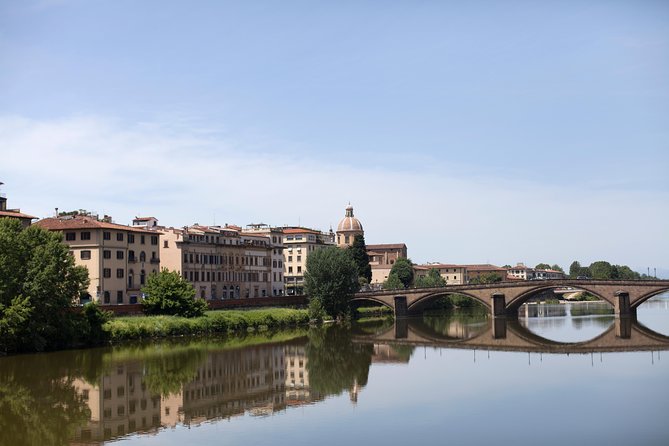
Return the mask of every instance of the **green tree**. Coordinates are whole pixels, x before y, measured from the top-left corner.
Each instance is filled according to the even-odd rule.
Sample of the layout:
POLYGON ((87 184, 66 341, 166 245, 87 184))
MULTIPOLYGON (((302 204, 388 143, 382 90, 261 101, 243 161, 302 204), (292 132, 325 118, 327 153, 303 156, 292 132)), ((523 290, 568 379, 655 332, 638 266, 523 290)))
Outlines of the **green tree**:
POLYGON ((141 288, 145 296, 142 303, 145 314, 158 314, 173 315, 187 317, 197 317, 203 315, 208 307, 207 303, 202 299, 195 299, 196 292, 192 285, 187 281, 176 271, 170 271, 164 268, 158 273, 153 273, 148 277, 145 286, 141 288))
POLYGON ((81 328, 88 322, 82 315, 70 310, 74 300, 85 291, 89 283, 87 268, 74 265, 74 259, 69 253, 69 247, 62 242, 62 234, 45 230, 36 226, 23 229, 17 219, 0 219, 0 351, 8 352, 31 351, 41 351, 67 347, 87 340, 81 338, 81 328))
POLYGON ((569 270, 569 277, 571 278, 575 278, 579 276, 581 270, 581 266, 579 262, 575 260, 571 264, 569 270))
POLYGON ((318 300, 322 309, 330 316, 338 318, 348 314, 350 309, 349 304, 352 297, 358 289, 358 271, 349 249, 343 250, 336 247, 327 247, 313 252, 307 257, 306 271, 304 275, 306 293, 309 295, 310 300, 318 300))
POLYGON ((405 288, 409 287, 413 283, 414 275, 413 262, 409 259, 400 257, 396 260, 391 269, 389 276, 395 274, 402 283, 405 288))
POLYGON ((387 280, 383 283, 383 288, 386 290, 390 290, 403 289, 404 285, 397 275, 397 274, 390 273, 387 280))
POLYGON ((545 263, 540 263, 535 266, 535 269, 540 269, 544 270, 552 268, 551 267, 549 264, 545 263))
POLYGON ((589 267, 590 272, 592 279, 613 279, 615 274, 614 269, 610 263, 605 261, 597 261, 592 263, 589 267))
POLYGON ((371 282, 372 278, 372 270, 369 261, 369 257, 367 253, 364 235, 357 235, 354 237, 353 244, 348 248, 356 265, 358 273, 358 277, 362 277, 366 279, 367 284, 371 282))
POLYGON ((414 281, 414 285, 419 288, 441 287, 446 285, 446 281, 440 274, 438 270, 432 267, 428 272, 427 276, 423 277, 416 277, 414 281))
POLYGON ((470 284, 488 284, 500 282, 502 281, 502 277, 496 273, 493 272, 489 273, 485 273, 471 279, 469 281, 470 284))

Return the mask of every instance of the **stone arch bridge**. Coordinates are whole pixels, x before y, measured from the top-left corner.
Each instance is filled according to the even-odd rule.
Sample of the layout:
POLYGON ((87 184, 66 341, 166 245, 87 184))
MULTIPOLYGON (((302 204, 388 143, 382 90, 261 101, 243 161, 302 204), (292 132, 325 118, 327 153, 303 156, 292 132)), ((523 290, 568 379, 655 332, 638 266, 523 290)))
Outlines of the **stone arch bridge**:
POLYGON ((416 288, 400 290, 378 291, 357 293, 353 299, 352 303, 375 302, 390 307, 394 312, 396 318, 402 318, 419 312, 434 299, 452 294, 461 294, 471 297, 488 308, 493 317, 517 317, 517 311, 522 304, 541 293, 558 288, 572 288, 576 291, 586 291, 613 305, 616 318, 636 317, 636 307, 656 295, 669 290, 669 280, 587 280, 561 279, 559 280, 545 280, 510 282, 502 282, 491 284, 450 285, 436 288, 416 288))

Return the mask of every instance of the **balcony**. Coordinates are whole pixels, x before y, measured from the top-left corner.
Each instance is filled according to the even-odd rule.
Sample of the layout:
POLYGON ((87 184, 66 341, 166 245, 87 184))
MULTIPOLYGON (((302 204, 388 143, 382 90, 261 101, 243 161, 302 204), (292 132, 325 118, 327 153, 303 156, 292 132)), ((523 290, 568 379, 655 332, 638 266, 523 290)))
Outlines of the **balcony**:
POLYGON ((152 258, 151 260, 150 258, 150 263, 153 264, 158 264, 160 263, 160 259, 158 258, 152 258))

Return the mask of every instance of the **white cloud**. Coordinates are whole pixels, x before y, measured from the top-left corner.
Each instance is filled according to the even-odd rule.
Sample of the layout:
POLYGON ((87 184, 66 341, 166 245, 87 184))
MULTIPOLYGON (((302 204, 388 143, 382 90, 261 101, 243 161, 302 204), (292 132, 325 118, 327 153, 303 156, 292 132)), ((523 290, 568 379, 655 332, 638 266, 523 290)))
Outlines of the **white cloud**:
POLYGON ((250 151, 239 141, 232 142, 208 132, 190 132, 178 127, 146 123, 128 127, 117 121, 95 117, 80 117, 41 121, 12 116, 0 117, 0 175, 11 206, 19 206, 26 212, 43 217, 52 214, 55 207, 65 210, 84 208, 112 215, 118 223, 128 223, 136 214, 154 215, 165 225, 210 224, 263 222, 274 225, 300 224, 326 230, 337 225, 349 200, 365 226, 367 243, 407 242, 410 256, 416 261, 512 263, 518 261, 560 263, 566 268, 574 258, 585 264, 601 259, 633 265, 668 266, 663 254, 669 251, 666 225, 669 215, 666 190, 653 194, 631 191, 584 190, 581 184, 565 189, 496 176, 471 175, 477 168, 470 166, 467 177, 455 176, 445 160, 435 160, 425 172, 403 169, 400 162, 395 170, 340 161, 335 153, 328 162, 306 153, 283 158, 280 146, 272 154, 250 151))

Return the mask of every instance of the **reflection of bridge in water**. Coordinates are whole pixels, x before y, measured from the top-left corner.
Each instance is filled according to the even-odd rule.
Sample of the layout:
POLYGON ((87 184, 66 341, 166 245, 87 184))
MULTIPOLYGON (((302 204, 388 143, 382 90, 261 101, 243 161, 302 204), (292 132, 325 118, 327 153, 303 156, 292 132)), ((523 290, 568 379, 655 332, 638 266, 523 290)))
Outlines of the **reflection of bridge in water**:
POLYGON ((669 281, 665 280, 584 280, 563 279, 559 280, 524 281, 516 282, 502 282, 491 284, 450 285, 436 288, 424 288, 357 293, 352 301, 354 303, 374 302, 390 307, 398 319, 413 313, 418 313, 437 298, 453 294, 462 294, 470 297, 483 304, 494 317, 516 316, 521 305, 539 294, 551 290, 570 287, 590 293, 609 303, 613 307, 616 318, 635 317, 637 307, 654 296, 669 290, 669 281))
POLYGON ((567 354, 607 352, 646 351, 669 350, 669 337, 652 331, 632 318, 615 318, 613 326, 600 335, 588 341, 570 343, 554 341, 538 336, 522 326, 516 319, 496 318, 489 318, 486 324, 473 331, 469 331, 464 338, 451 337, 452 329, 445 335, 432 330, 418 319, 406 318, 396 320, 393 326, 384 332, 367 335, 355 335, 355 342, 394 343, 421 346, 433 346, 451 348, 567 354))

